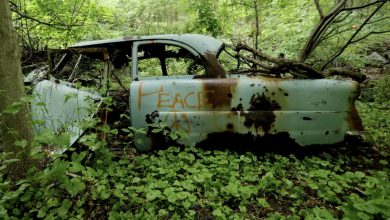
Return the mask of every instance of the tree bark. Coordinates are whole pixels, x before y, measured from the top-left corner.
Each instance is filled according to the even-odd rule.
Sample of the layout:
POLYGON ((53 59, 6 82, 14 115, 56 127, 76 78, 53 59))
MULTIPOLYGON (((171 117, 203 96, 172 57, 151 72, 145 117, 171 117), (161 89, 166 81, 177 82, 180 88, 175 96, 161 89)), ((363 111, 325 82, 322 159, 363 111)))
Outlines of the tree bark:
POLYGON ((254 0, 254 4, 255 18, 255 44, 254 42, 255 46, 255 49, 258 49, 258 43, 260 32, 259 15, 258 7, 257 0, 254 0))
POLYGON ((31 142, 33 137, 31 120, 29 116, 29 111, 28 104, 24 103, 16 114, 8 113, 2 113, 7 106, 19 101, 21 97, 25 95, 22 74, 20 58, 20 52, 17 39, 17 35, 11 23, 11 16, 9 0, 0 0, 0 74, 0 138, 1 136, 0 144, 5 152, 8 152, 10 157, 19 159, 19 161, 14 164, 10 165, 10 175, 15 178, 22 177, 31 165, 32 164, 28 156, 31 142), (27 146, 23 148, 15 144, 15 141, 19 141, 23 140, 27 141, 27 146))

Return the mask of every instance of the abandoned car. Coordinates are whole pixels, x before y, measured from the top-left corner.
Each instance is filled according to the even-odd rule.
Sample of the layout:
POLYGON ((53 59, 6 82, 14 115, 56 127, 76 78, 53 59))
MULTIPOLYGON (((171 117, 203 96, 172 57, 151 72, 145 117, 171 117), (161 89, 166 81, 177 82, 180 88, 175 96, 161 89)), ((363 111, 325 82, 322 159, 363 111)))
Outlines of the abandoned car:
POLYGON ((202 146, 220 145, 241 148, 249 141, 253 141, 256 148, 282 141, 286 143, 302 146, 335 144, 343 141, 348 131, 362 130, 360 118, 353 103, 359 95, 359 87, 357 82, 350 80, 320 79, 289 79, 258 74, 239 74, 225 70, 233 67, 223 59, 225 46, 223 42, 208 36, 193 34, 181 35, 161 35, 81 42, 63 50, 53 50, 50 54, 50 67, 41 71, 35 71, 26 78, 26 83, 33 84, 33 92, 36 96, 36 102, 32 104, 34 119, 45 121, 37 126, 37 131, 49 128, 57 132, 65 129, 72 133, 71 143, 75 142, 82 134, 84 129, 80 122, 96 113, 97 109, 91 109, 91 102, 101 106, 103 96, 110 96, 115 88, 127 89, 126 98, 131 124, 133 128, 144 128, 145 133, 136 133, 134 137, 135 146, 140 151, 148 151, 159 146, 161 140, 150 129, 152 124, 159 123, 173 132, 180 130, 187 137, 179 138, 178 143, 202 146), (53 54, 64 54, 57 59, 53 54), (88 87, 100 89, 88 90, 88 87))

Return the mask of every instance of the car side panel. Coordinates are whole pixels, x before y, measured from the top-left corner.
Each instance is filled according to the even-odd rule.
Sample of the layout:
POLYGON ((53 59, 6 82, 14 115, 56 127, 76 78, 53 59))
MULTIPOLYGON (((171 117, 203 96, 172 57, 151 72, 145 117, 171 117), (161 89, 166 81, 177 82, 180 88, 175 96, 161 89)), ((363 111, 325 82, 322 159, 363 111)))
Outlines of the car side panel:
MULTIPOLYGON (((39 133, 46 129, 48 129, 58 133, 65 130, 70 133, 70 146, 81 136, 84 131, 81 125, 82 121, 93 116, 97 108, 93 108, 93 104, 101 105, 101 96, 95 93, 81 90, 71 87, 71 83, 61 82, 55 82, 48 80, 43 80, 34 86, 33 92, 34 100, 31 105, 32 118, 35 122, 35 130, 39 133)), ((60 148, 58 151, 63 152, 60 148)))
MULTIPOLYGON (((201 143, 216 144, 211 138, 218 137, 216 141, 221 141, 221 137, 236 134, 245 135, 245 138, 269 137, 273 135, 284 134, 292 142, 301 146, 319 144, 333 144, 343 140, 345 132, 350 129, 349 115, 353 102, 359 93, 357 84, 352 81, 343 81, 322 79, 318 80, 290 80, 262 77, 255 77, 237 76, 233 78, 205 79, 173 79, 167 78, 155 80, 132 81, 130 95, 132 126, 148 129, 148 119, 153 115, 158 117, 157 121, 161 121, 174 130, 182 130, 188 134, 189 138, 181 140, 182 143, 191 144, 201 143)), ((154 143, 145 137, 137 136, 149 143, 136 145, 140 151, 150 150, 154 143)))

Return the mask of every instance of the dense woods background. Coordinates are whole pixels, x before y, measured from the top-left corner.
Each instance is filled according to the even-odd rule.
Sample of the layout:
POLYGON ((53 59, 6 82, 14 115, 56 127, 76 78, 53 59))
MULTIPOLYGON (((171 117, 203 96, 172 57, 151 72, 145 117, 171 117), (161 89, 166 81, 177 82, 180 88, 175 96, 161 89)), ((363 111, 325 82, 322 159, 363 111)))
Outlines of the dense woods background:
MULTIPOLYGON (((10 0, 9 4, 12 15, 11 21, 18 37, 10 36, 20 45, 21 66, 24 73, 47 63, 47 48, 65 48, 78 41, 144 35, 174 33, 200 33, 216 37, 231 45, 245 44, 272 57, 280 57, 306 64, 319 71, 326 69, 339 68, 364 75, 367 79, 361 83, 362 93, 357 105, 368 135, 361 140, 352 140, 343 145, 325 149, 310 149, 290 154, 269 152, 260 156, 250 153, 240 154, 228 151, 207 151, 190 147, 181 150, 175 147, 139 156, 127 140, 114 139, 117 131, 115 127, 103 128, 113 142, 103 142, 98 139, 98 128, 80 139, 78 146, 61 155, 53 155, 46 151, 49 145, 67 145, 66 134, 58 136, 47 133, 36 137, 32 144, 18 140, 10 150, 11 144, 1 141, 9 147, 2 147, 0 171, 0 219, 42 218, 103 219, 227 219, 259 218, 282 219, 331 219, 335 218, 356 219, 386 219, 390 217, 389 147, 390 143, 390 96, 390 24, 390 2, 385 0, 142 0, 135 0, 10 0), (17 148, 29 150, 19 157, 8 155, 17 148), (13 169, 22 160, 24 169, 13 169)), ((21 113, 26 114, 20 104, 8 108, 1 106, 2 125, 16 122, 7 122, 2 118, 21 113)), ((0 85, 5 85, 6 68, 10 66, 3 49, 0 57, 2 68, 0 85)), ((12 30, 6 30, 1 37, 5 39, 12 30)), ((27 97, 19 103, 28 103, 27 97)), ((8 1, 2 0, 3 7, 8 1)), ((127 131, 131 137, 130 127, 127 131)))
MULTIPOLYGON (((208 34, 233 43, 244 42, 256 48, 260 48, 267 53, 274 54, 284 53, 288 58, 295 58, 299 56, 310 36, 321 21, 321 15, 317 9, 315 2, 319 3, 322 16, 328 15, 335 8, 337 1, 311 1, 305 0, 283 1, 262 0, 240 1, 235 0, 213 1, 206 0, 188 1, 147 1, 99 1, 91 0, 75 1, 77 0, 47 2, 38 0, 30 1, 11 1, 14 14, 14 25, 18 32, 21 43, 26 52, 34 52, 41 51, 48 47, 64 47, 81 40, 112 38, 127 36, 169 33, 185 33, 192 32, 208 34)), ((374 11, 376 15, 367 22, 364 27, 354 39, 355 43, 348 48, 341 61, 351 62, 362 65, 364 61, 358 51, 367 45, 359 42, 364 39, 365 43, 380 42, 389 37, 388 30, 388 4, 381 6, 376 13, 376 10, 384 1, 339 1, 346 3, 318 44, 319 49, 314 53, 312 59, 324 59, 337 51, 365 21, 374 11)))

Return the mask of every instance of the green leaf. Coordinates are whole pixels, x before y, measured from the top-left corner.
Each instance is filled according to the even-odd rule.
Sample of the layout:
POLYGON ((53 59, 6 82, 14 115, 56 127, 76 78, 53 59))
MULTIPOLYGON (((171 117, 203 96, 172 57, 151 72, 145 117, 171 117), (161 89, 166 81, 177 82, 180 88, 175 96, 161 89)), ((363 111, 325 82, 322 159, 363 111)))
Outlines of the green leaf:
POLYGON ((154 133, 159 133, 163 130, 160 128, 155 128, 154 130, 153 128, 151 132, 154 133))
POLYGON ((140 128, 138 129, 131 127, 128 128, 135 133, 143 134, 146 135, 147 133, 144 128, 140 128))
POLYGON ((38 213, 37 217, 40 218, 41 218, 45 217, 47 213, 46 210, 45 211, 42 207, 38 212, 38 213))
POLYGON ((66 148, 70 146, 70 134, 68 133, 63 133, 57 137, 54 138, 53 143, 62 148, 66 148))
POLYGON ((315 190, 319 189, 319 186, 316 184, 312 182, 309 182, 308 186, 312 189, 315 190))
POLYGON ((169 135, 169 137, 173 140, 177 140, 178 138, 178 137, 175 133, 171 132, 169 135))
POLYGON ((100 191, 99 195, 102 200, 104 200, 108 199, 111 195, 110 191, 109 191, 105 189, 101 191, 100 191))
POLYGON ((49 208, 54 207, 58 204, 58 199, 56 198, 50 198, 47 203, 47 205, 49 208))
POLYGON ((244 205, 239 205, 239 208, 241 212, 245 213, 247 210, 246 206, 244 205))
POLYGON ((222 212, 220 208, 216 208, 218 209, 213 210, 212 215, 213 213, 213 216, 224 218, 225 216, 222 212))
POLYGON ((3 111, 3 113, 13 114, 13 115, 19 112, 23 104, 21 103, 23 102, 16 102, 12 103, 13 104, 7 106, 3 111))
POLYGON ((69 99, 74 98, 78 97, 77 96, 77 93, 67 93, 69 94, 65 94, 65 98, 64 103, 66 103, 69 99))
POLYGON ((98 128, 98 129, 105 133, 110 133, 110 126, 106 124, 103 125, 98 128))
POLYGON ((126 128, 122 128, 121 131, 128 133, 132 132, 130 130, 126 128))
POLYGON ((328 210, 316 207, 314 208, 313 209, 313 213, 315 217, 315 219, 327 219, 332 220, 330 219, 335 219, 332 213, 329 211, 328 210))
POLYGON ((192 194, 190 194, 187 196, 189 201, 191 202, 195 202, 197 199, 196 195, 192 194))
POLYGON ((355 174, 356 177, 361 178, 365 177, 365 174, 364 173, 360 171, 356 171, 355 174))
POLYGON ((177 198, 180 200, 182 200, 186 199, 189 193, 187 192, 178 192, 177 194, 177 198))
POLYGON ((157 198, 161 196, 161 191, 157 190, 151 190, 147 192, 146 197, 146 198, 148 201, 152 201, 157 198))
POLYGON ((26 95, 22 97, 21 96, 20 101, 27 103, 29 103, 35 100, 33 99, 36 98, 32 95, 26 95))
POLYGON ((138 177, 136 177, 132 179, 132 183, 137 183, 141 181, 142 180, 138 177))
POLYGON ((269 208, 270 206, 266 199, 264 198, 259 198, 257 201, 260 206, 265 208, 269 208))
POLYGON ((70 196, 75 196, 79 193, 85 189, 85 185, 80 179, 76 178, 72 178, 70 182, 65 185, 66 190, 72 195, 70 196))
POLYGON ((357 215, 358 217, 359 215, 360 219, 365 220, 369 220, 372 218, 370 216, 363 212, 358 212, 357 215))
POLYGON ((173 203, 177 202, 175 201, 178 200, 178 197, 173 187, 168 187, 170 188, 166 188, 163 193, 165 195, 166 195, 167 198, 169 202, 173 203))
POLYGON ((62 205, 57 209, 58 215, 58 216, 62 217, 66 217, 69 209, 72 205, 71 201, 69 199, 65 199, 62 203, 62 205))
POLYGON ((187 199, 183 201, 182 202, 183 207, 187 210, 191 207, 192 203, 187 199))
POLYGON ((111 134, 116 135, 118 134, 118 130, 116 129, 112 129, 111 132, 111 134))
POLYGON ((19 141, 15 141, 15 145, 19 147, 24 148, 26 147, 28 143, 27 140, 17 140, 19 141))

